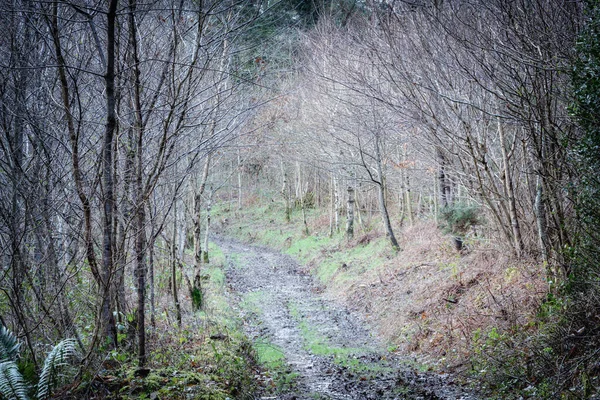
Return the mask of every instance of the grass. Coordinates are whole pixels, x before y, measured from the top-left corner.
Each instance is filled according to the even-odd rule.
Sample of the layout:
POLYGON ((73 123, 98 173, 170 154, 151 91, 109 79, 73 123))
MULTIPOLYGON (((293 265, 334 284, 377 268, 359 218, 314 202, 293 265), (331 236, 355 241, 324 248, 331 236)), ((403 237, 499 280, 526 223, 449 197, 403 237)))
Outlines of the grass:
POLYGON ((296 305, 292 303, 288 303, 288 309, 291 315, 298 323, 304 344, 305 349, 314 355, 323 356, 333 356, 335 362, 340 365, 344 366, 357 372, 366 370, 366 365, 359 362, 354 356, 368 353, 368 349, 356 347, 342 347, 333 345, 328 339, 319 332, 319 327, 309 323, 308 319, 303 316, 296 305))
POLYGON ((272 388, 276 393, 286 392, 294 388, 297 383, 298 374, 291 371, 284 354, 282 350, 277 346, 264 339, 257 341, 254 345, 260 365, 267 370, 267 375, 271 378, 272 388))
POLYGON ((357 374, 375 374, 383 372, 392 372, 393 368, 389 368, 376 363, 369 363, 357 358, 362 355, 371 353, 372 349, 356 347, 342 347, 334 345, 321 333, 318 326, 310 323, 308 319, 303 316, 295 304, 289 302, 288 307, 290 314, 298 323, 303 340, 305 349, 314 355, 325 356, 333 356, 333 362, 357 374))
POLYGON ((256 291, 254 292, 246 293, 243 297, 240 304, 241 307, 246 310, 256 314, 261 314, 261 303, 264 298, 265 293, 261 291, 256 291))

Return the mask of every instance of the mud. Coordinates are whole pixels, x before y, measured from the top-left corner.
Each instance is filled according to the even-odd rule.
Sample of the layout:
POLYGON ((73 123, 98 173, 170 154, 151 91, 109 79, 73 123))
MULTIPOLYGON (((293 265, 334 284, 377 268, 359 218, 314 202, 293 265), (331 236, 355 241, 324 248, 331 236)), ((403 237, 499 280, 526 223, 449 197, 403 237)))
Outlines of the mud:
POLYGON ((247 321, 247 333, 256 341, 268 341, 282 350, 291 370, 297 373, 296 384, 286 390, 274 388, 259 395, 259 399, 476 399, 476 395, 456 384, 450 376, 419 372, 408 361, 386 351, 384 346, 369 330, 360 317, 339 306, 323 299, 311 277, 302 272, 298 263, 289 257, 268 249, 241 243, 218 236, 215 241, 227 256, 227 283, 242 305, 250 297, 254 303, 251 311, 247 305, 239 308, 247 321))

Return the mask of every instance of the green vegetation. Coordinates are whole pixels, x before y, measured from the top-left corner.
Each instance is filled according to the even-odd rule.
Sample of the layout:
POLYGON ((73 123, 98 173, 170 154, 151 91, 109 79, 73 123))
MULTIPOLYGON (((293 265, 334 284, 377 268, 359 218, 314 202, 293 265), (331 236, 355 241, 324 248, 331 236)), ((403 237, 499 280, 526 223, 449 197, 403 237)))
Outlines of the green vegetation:
MULTIPOLYGON (((296 386, 297 373, 293 372, 288 364, 282 349, 272 343, 264 338, 255 341, 254 346, 258 362, 265 371, 265 376, 271 380, 271 385, 266 387, 276 393, 286 392, 291 390, 296 386)), ((240 302, 240 306, 246 311, 260 316, 262 312, 262 304, 267 300, 265 292, 260 291, 256 291, 245 294, 240 302)))
POLYGON ((283 352, 279 347, 264 339, 254 343, 254 348, 255 348, 258 360, 261 366, 266 369, 266 376, 272 380, 271 388, 277 393, 290 391, 295 387, 298 374, 291 371, 283 352))
POLYGON ((21 345, 13 333, 4 326, 0 326, 0 396, 7 400, 28 400, 32 395, 36 399, 41 400, 49 398, 52 391, 59 383, 63 383, 66 372, 74 373, 71 363, 77 354, 75 339, 65 339, 52 348, 45 360, 39 376, 33 376, 28 371, 28 364, 19 365, 18 358, 21 345))
POLYGON ((479 207, 462 203, 456 203, 443 209, 442 209, 440 214, 442 221, 441 227, 444 233, 460 236, 464 236, 472 226, 478 225, 482 223, 479 207))
POLYGON ((349 356, 364 353, 365 349, 356 348, 340 347, 332 345, 319 331, 317 327, 310 325, 294 304, 288 304, 288 308, 291 315, 297 321, 301 331, 302 336, 304 340, 306 349, 315 355, 332 356, 337 360, 341 358, 346 358, 349 356))
POLYGON ((333 344, 321 333, 319 327, 312 324, 308 319, 303 316, 301 312, 295 304, 289 303, 288 309, 293 318, 297 321, 299 326, 306 350, 315 355, 324 356, 332 356, 335 363, 349 370, 354 373, 367 374, 371 373, 373 374, 393 370, 373 363, 367 363, 357 358, 361 355, 372 352, 372 349, 366 348, 339 347, 333 344))

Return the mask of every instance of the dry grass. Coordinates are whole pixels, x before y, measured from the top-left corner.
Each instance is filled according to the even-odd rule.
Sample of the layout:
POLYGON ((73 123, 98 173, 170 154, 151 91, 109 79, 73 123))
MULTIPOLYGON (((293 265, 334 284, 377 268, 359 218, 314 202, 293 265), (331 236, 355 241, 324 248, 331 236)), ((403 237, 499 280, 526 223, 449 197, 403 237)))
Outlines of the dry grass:
MULTIPOLYGON (((510 255, 483 243, 469 242, 470 251, 459 255, 454 249, 450 237, 442 235, 433 223, 421 223, 404 231, 401 238, 401 246, 406 249, 380 266, 351 279, 329 285, 328 295, 344 302, 350 307, 363 313, 378 330, 383 338, 398 346, 399 350, 425 356, 431 360, 445 360, 444 365, 457 366, 466 361, 472 348, 472 341, 477 331, 486 332, 495 327, 505 332, 528 325, 547 291, 542 267, 531 262, 513 259, 510 255)), ((357 243, 361 240, 375 240, 371 236, 356 238, 357 243)))

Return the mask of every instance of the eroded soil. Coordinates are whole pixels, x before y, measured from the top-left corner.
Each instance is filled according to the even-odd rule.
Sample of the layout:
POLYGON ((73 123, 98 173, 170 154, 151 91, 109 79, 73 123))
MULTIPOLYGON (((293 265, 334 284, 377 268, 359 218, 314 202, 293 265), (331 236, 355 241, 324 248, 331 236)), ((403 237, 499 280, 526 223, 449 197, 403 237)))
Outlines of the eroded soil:
POLYGON ((228 284, 239 301, 240 309, 248 321, 247 332, 254 340, 271 343, 283 351, 291 373, 296 377, 294 385, 271 389, 258 398, 270 399, 477 399, 475 395, 455 384, 451 377, 429 373, 417 372, 415 366, 386 351, 384 346, 371 333, 360 317, 337 305, 323 300, 309 275, 302 272, 299 265, 291 258, 268 249, 241 243, 226 238, 214 238, 227 257, 227 276, 228 284))

